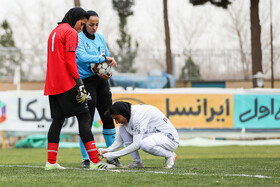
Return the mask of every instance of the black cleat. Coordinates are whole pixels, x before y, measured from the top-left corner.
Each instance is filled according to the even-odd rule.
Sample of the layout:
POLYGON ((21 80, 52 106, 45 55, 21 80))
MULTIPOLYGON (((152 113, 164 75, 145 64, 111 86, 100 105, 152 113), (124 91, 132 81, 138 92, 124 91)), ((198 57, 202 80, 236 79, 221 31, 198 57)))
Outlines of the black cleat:
POLYGON ((83 160, 81 164, 81 167, 84 168, 89 168, 90 164, 90 160, 86 159, 87 160, 83 160))
POLYGON ((107 163, 114 165, 117 167, 121 167, 124 165, 120 164, 120 163, 118 159, 119 158, 116 158, 110 161, 107 160, 107 163))

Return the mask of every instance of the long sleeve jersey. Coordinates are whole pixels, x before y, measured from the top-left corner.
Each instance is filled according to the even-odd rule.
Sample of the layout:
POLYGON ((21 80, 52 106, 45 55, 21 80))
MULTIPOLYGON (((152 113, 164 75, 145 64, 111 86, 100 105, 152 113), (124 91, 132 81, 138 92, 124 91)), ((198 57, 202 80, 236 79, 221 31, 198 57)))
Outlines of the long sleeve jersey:
POLYGON ((109 52, 104 39, 102 35, 98 33, 95 33, 95 38, 94 40, 87 37, 84 33, 85 32, 80 32, 78 35, 78 41, 79 39, 78 46, 76 52, 76 59, 78 67, 78 70, 81 78, 84 79, 91 76, 96 74, 91 71, 90 66, 91 63, 101 63, 105 61, 105 58, 101 55, 104 55, 109 56, 109 52))
POLYGON ((139 149, 141 140, 155 133, 162 133, 175 142, 179 142, 179 137, 177 131, 173 125, 168 119, 160 110, 153 106, 149 105, 131 105, 131 117, 129 123, 125 124, 120 124, 120 126, 123 126, 127 132, 133 136, 133 143, 123 149, 116 152, 112 152, 119 148, 123 145, 123 141, 120 132, 119 133, 114 143, 106 150, 109 152, 104 154, 104 157, 109 160, 123 156, 133 152, 139 149))
POLYGON ((57 26, 51 33, 48 40, 48 47, 47 66, 47 70, 45 86, 44 95, 54 95, 63 93, 73 88, 76 84, 74 80, 80 77, 79 75, 75 57, 75 51, 77 47, 78 40, 78 36, 76 30, 71 27, 68 23, 62 23, 57 26))

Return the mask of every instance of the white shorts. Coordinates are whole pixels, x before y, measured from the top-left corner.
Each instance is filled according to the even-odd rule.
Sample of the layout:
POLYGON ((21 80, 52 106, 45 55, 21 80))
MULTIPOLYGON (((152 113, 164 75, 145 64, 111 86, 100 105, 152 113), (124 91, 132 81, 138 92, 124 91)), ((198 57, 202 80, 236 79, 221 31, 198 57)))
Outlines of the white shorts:
POLYGON ((162 133, 155 133, 143 139, 140 144, 141 149, 142 149, 146 152, 151 153, 151 154, 160 156, 162 154, 158 154, 152 150, 154 150, 154 147, 158 146, 166 150, 167 151, 174 152, 172 151, 176 150, 179 144, 179 143, 169 138, 169 137, 162 133))

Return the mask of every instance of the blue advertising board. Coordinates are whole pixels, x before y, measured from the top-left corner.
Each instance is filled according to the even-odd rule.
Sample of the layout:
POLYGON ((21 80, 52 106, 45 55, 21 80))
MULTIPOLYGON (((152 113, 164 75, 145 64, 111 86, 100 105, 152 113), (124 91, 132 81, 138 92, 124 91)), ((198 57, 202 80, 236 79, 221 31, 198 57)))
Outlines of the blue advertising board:
POLYGON ((268 128, 280 128, 280 95, 268 95, 264 94, 258 95, 244 95, 234 94, 234 128, 250 128, 254 129, 261 128, 265 129, 268 128))

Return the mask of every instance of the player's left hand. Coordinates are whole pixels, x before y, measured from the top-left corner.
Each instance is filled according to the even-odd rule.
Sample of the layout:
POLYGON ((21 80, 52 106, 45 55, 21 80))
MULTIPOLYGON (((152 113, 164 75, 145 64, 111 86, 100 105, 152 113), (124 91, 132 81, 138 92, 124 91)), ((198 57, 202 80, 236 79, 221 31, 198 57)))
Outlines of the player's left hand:
POLYGON ((83 83, 81 79, 79 78, 77 79, 75 79, 76 84, 78 87, 77 92, 76 99, 78 103, 82 103, 86 100, 86 96, 87 94, 83 83))
POLYGON ((105 158, 107 160, 113 160, 115 157, 112 156, 110 152, 107 152, 102 154, 103 158, 105 158))
POLYGON ((98 76, 105 80, 109 80, 111 78, 112 74, 113 73, 109 72, 106 74, 98 76))
POLYGON ((116 67, 117 67, 117 63, 113 57, 106 57, 106 61, 109 65, 111 67, 115 66, 116 67))

